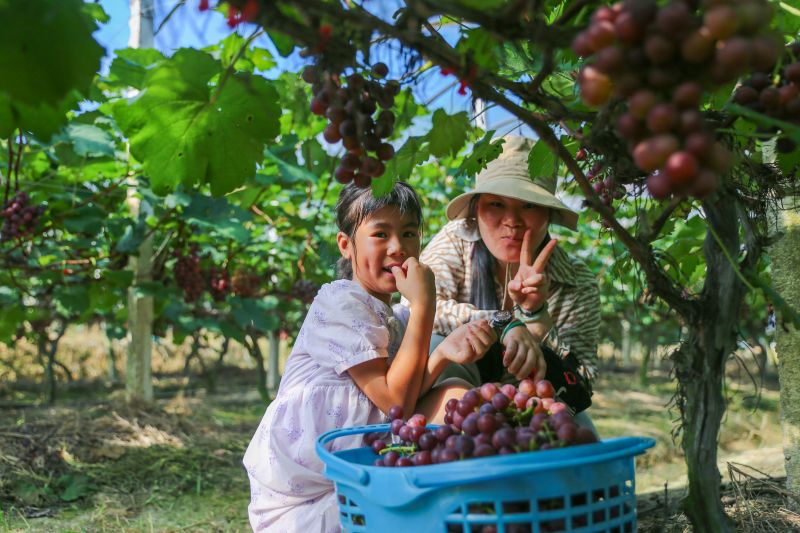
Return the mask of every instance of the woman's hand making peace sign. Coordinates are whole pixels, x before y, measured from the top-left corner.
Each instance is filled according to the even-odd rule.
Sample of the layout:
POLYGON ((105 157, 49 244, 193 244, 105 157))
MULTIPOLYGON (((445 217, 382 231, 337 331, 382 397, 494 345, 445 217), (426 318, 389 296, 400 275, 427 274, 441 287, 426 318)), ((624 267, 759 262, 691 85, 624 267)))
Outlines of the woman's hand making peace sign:
POLYGON ((551 239, 534 260, 534 244, 531 240, 532 230, 528 229, 524 235, 520 255, 519 267, 515 277, 508 283, 508 292, 511 299, 525 311, 533 312, 541 308, 549 297, 549 280, 545 271, 548 262, 557 244, 557 240, 551 239))

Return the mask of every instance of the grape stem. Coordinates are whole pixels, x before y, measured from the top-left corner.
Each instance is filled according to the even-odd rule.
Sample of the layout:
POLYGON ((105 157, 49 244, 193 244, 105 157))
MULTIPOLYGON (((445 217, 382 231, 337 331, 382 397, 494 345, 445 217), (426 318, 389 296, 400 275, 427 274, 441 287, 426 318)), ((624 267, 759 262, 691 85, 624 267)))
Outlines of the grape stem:
POLYGON ((381 450, 379 453, 380 455, 384 455, 390 451, 395 451, 403 455, 411 455, 417 451, 417 446, 415 445, 408 446, 394 445, 389 445, 381 450))
POLYGON ((209 102, 212 105, 217 101, 222 89, 227 81, 233 73, 235 69, 235 65, 238 60, 244 53, 249 45, 258 37, 264 33, 263 29, 257 27, 245 41, 239 49, 224 72, 209 102))

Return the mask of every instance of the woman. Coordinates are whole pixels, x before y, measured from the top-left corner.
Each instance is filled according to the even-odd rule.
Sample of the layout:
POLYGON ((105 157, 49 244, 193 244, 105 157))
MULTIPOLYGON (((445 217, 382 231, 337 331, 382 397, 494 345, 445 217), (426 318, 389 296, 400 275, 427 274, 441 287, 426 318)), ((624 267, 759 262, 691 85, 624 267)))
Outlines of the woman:
POLYGON ((477 386, 486 381, 512 382, 533 375, 539 380, 545 375, 546 367, 540 344, 544 342, 562 354, 570 352, 581 362, 580 371, 589 381, 595 376, 600 308, 599 292, 595 277, 583 262, 568 255, 549 238, 549 224, 559 224, 575 231, 578 215, 555 197, 555 176, 529 176, 528 157, 534 142, 526 137, 507 136, 502 154, 477 175, 475 190, 456 197, 447 207, 448 223, 435 235, 419 258, 432 269, 436 278, 437 304, 431 348, 463 324, 480 319, 493 321, 504 349, 491 350, 477 363, 450 366, 439 379, 458 377, 467 382, 461 387, 439 388, 444 396, 432 394, 426 401, 441 402, 460 394, 466 386, 477 386), (525 326, 504 330, 510 319, 523 322, 525 326))

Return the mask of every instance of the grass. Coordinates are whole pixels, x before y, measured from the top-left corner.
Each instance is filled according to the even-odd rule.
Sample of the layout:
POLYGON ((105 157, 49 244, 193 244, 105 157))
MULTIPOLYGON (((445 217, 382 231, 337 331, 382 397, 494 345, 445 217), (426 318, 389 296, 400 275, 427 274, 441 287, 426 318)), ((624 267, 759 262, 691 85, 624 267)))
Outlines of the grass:
MULTIPOLYGON (((207 394, 197 376, 190 379, 180 374, 181 364, 165 360, 156 383, 158 401, 155 408, 141 409, 119 403, 119 388, 99 386, 101 374, 84 373, 84 380, 60 388, 63 393, 55 407, 0 408, 0 531, 68 532, 73 531, 167 532, 190 531, 226 532, 249 531, 246 511, 250 490, 240 460, 265 408, 255 391, 254 376, 243 364, 228 368, 218 377, 218 394, 207 394)), ((653 494, 663 494, 665 482, 679 494, 685 482, 685 467, 679 443, 670 438, 676 422, 666 406, 674 391, 674 384, 664 373, 652 372, 649 386, 640 386, 634 372, 606 372, 600 375, 591 412, 602 437, 630 435, 652 436, 658 444, 637 460, 637 491, 644 501, 653 494)), ((727 391, 729 404, 720 436, 720 471, 727 475, 727 461, 746 464, 775 476, 783 475, 778 392, 774 384, 754 396, 752 385, 734 374, 727 391)), ((32 385, 13 388, 6 382, 0 396, 11 403, 35 399, 38 388, 32 385)), ((684 531, 685 521, 672 524, 670 531, 684 531)))

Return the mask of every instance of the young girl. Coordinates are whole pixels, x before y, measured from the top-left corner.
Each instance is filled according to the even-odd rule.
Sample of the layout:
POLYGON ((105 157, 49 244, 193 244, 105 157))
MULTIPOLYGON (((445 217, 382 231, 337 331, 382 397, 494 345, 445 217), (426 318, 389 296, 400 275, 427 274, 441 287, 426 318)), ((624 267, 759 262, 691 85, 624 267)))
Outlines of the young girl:
MULTIPOLYGON (((323 286, 312 303, 285 368, 277 396, 270 405, 243 458, 251 485, 250 522, 255 531, 322 533, 341 531, 333 484, 322 474, 323 464, 314 452, 318 436, 334 428, 380 423, 391 406, 400 404, 407 415, 413 412, 419 396, 428 389, 448 362, 471 362, 495 341, 487 321, 470 324, 428 356, 435 309, 435 283, 430 269, 417 261, 420 251, 421 210, 418 197, 410 186, 398 182, 389 194, 375 199, 370 190, 349 186, 343 189, 337 205, 338 244, 342 257, 339 262, 339 280, 323 286), (409 305, 390 307, 392 294, 399 291, 409 305)), ((363 446, 362 437, 339 438, 332 443, 331 450, 363 446)))

